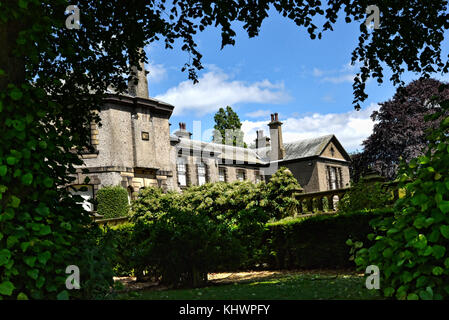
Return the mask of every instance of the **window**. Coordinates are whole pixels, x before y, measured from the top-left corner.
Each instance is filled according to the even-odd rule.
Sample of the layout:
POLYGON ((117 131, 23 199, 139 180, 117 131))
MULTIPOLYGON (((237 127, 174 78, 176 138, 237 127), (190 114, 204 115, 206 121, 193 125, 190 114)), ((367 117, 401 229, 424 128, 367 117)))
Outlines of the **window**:
POLYGON ((219 168, 219 180, 220 182, 224 182, 226 181, 225 174, 225 170, 226 172, 225 168, 219 168))
POLYGON ((245 171, 243 170, 238 170, 237 173, 237 179, 240 181, 244 181, 245 179, 245 171))
POLYGON ((186 165, 184 161, 185 160, 178 160, 177 167, 178 184, 181 186, 185 186, 187 185, 186 172, 186 165))
POLYGON ((255 177, 255 183, 259 183, 261 181, 261 177, 259 172, 255 171, 254 173, 255 177))
POLYGON ((198 185, 200 185, 200 186, 206 183, 206 168, 205 164, 201 162, 202 163, 197 164, 198 181, 198 185))
POLYGON ((342 181, 342 177, 341 168, 328 166, 327 168, 328 172, 329 189, 332 190, 336 189, 344 187, 343 186, 342 181))

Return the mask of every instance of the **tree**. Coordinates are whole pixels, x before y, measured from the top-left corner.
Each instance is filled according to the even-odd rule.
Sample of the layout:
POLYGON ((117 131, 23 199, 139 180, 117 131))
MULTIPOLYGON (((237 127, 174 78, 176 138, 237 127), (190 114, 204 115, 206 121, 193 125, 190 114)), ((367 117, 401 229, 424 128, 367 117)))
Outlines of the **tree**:
MULTIPOLYGON (((381 289, 385 296, 411 300, 423 299, 428 300, 449 299, 449 179, 449 115, 440 112, 428 117, 433 121, 441 119, 439 127, 428 135, 428 143, 425 153, 421 156, 412 160, 408 164, 403 161, 400 167, 400 186, 405 188, 410 195, 396 201, 394 216, 381 219, 375 219, 369 223, 374 227, 374 233, 368 236, 374 243, 371 247, 358 250, 355 261, 359 268, 365 270, 368 265, 375 265, 379 267, 382 284, 381 289)), ((440 104, 444 111, 449 111, 449 99, 440 104)))
POLYGON ((449 90, 443 91, 437 99, 432 99, 438 92, 438 88, 443 83, 434 79, 420 79, 409 83, 406 87, 398 89, 393 98, 380 104, 380 109, 371 115, 372 120, 377 122, 374 126, 372 134, 363 143, 364 149, 363 154, 353 157, 355 167, 359 167, 355 170, 359 174, 365 172, 368 167, 375 170, 382 175, 390 179, 395 179, 401 158, 407 162, 423 153, 428 143, 427 134, 438 126, 439 119, 432 121, 423 121, 426 115, 441 111, 440 103, 445 99, 449 98, 449 90))
POLYGON ((87 261, 84 280, 89 278, 88 258, 83 252, 92 252, 76 246, 86 234, 91 219, 78 203, 80 198, 72 198, 63 187, 72 181, 69 174, 75 173, 74 166, 82 163, 78 153, 89 148, 89 123, 99 121, 95 112, 101 104, 108 86, 113 86, 118 94, 125 92, 133 66, 146 61, 142 46, 155 41, 164 41, 166 48, 173 49, 175 41, 181 41, 181 50, 188 52, 189 60, 181 70, 187 70, 190 78, 196 81, 196 71, 202 69, 201 58, 193 35, 211 25, 221 28, 222 46, 234 44, 235 33, 232 22, 240 21, 250 37, 256 37, 271 5, 282 15, 294 21, 298 26, 307 28, 311 38, 321 38, 324 31, 331 30, 343 8, 346 22, 356 21, 360 23, 359 45, 353 52, 352 61, 363 63, 354 83, 355 107, 367 98, 364 89, 368 77, 373 76, 381 83, 383 76, 382 61, 393 70, 392 80, 397 84, 406 64, 410 71, 427 75, 435 71, 448 72, 449 62, 442 61, 440 48, 444 32, 449 26, 445 0, 426 2, 416 0, 392 4, 388 1, 377 2, 382 14, 380 29, 370 32, 365 25, 366 1, 279 1, 171 1, 119 0, 79 2, 81 29, 67 29, 65 11, 69 4, 67 0, 3 0, 0 5, 0 249, 0 296, 10 298, 24 297, 37 298, 65 298, 70 297, 64 286, 66 264, 76 261, 87 261), (324 23, 320 31, 313 19, 316 15, 316 20, 324 23))
POLYGON ((220 108, 214 117, 215 122, 214 129, 214 141, 217 143, 226 144, 230 144, 236 146, 242 146, 246 148, 247 146, 243 140, 244 134, 241 130, 242 125, 238 116, 229 105, 226 109, 220 108))

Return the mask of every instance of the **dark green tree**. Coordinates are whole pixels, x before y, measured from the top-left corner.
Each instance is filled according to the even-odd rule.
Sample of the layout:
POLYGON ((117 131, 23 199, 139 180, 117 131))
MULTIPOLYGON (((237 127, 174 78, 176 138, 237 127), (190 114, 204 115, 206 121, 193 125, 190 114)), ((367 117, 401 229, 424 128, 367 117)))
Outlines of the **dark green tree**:
POLYGON ((214 128, 215 129, 213 138, 214 142, 224 144, 247 147, 246 143, 243 140, 244 134, 241 130, 242 125, 240 121, 239 117, 235 111, 229 106, 227 106, 226 109, 220 108, 214 116, 215 123, 214 128))

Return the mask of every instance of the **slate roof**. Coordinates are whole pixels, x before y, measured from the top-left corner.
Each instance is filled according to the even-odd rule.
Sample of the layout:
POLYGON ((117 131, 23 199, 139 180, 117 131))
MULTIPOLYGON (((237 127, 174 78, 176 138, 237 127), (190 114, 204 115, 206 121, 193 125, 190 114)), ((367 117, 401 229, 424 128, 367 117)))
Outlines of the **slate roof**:
MULTIPOLYGON (((193 140, 186 138, 180 138, 174 135, 170 135, 170 140, 174 142, 178 142, 177 147, 198 152, 203 152, 203 156, 208 153, 212 153, 219 159, 225 159, 236 160, 241 163, 258 164, 268 164, 270 161, 270 147, 255 149, 238 147, 201 141, 193 140)), ((334 137, 336 144, 340 146, 344 157, 349 160, 349 156, 332 133, 331 134, 315 138, 306 139, 284 144, 285 152, 286 150, 285 157, 278 161, 285 161, 317 156, 321 155, 325 148, 334 137)))
MULTIPOLYGON (((225 160, 226 159, 230 160, 234 160, 240 163, 257 164, 266 164, 266 162, 257 154, 255 149, 231 146, 227 145, 188 139, 186 138, 178 138, 180 143, 175 147, 189 150, 193 150, 197 152, 203 152, 203 156, 212 153, 219 159, 225 160)), ((174 140, 174 136, 170 138, 174 140)))
MULTIPOLYGON (((322 136, 316 138, 304 139, 289 143, 284 143, 285 153, 285 157, 278 161, 285 161, 299 159, 316 156, 320 156, 329 142, 333 139, 337 146, 339 146, 342 153, 345 158, 349 161, 349 156, 333 134, 322 136)), ((270 154, 271 150, 270 147, 266 147, 257 149, 257 153, 263 161, 270 161, 270 154)))
POLYGON ((321 154, 327 145, 334 136, 335 135, 329 134, 331 135, 327 135, 315 138, 300 140, 295 142, 289 143, 284 143, 285 153, 285 157, 281 160, 289 160, 309 157, 313 156, 317 156, 321 154))

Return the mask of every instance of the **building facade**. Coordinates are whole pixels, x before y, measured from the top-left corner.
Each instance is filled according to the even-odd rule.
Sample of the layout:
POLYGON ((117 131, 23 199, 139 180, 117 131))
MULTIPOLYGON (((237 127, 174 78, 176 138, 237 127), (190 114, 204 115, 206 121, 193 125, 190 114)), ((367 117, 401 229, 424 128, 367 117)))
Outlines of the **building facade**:
POLYGON ((73 192, 82 195, 86 200, 84 204, 86 210, 95 211, 89 200, 95 197, 97 190, 105 186, 120 185, 128 190, 128 196, 130 200, 136 197, 140 189, 149 186, 159 187, 165 190, 181 191, 191 185, 201 185, 208 182, 217 182, 250 181, 256 183, 265 180, 281 166, 289 168, 306 192, 313 192, 346 187, 349 183, 349 166, 350 158, 335 136, 331 135, 284 144, 282 138, 282 125, 277 114, 273 114, 269 123, 270 137, 265 137, 262 130, 258 131, 255 141, 256 148, 246 148, 193 140, 184 122, 179 124, 179 129, 170 135, 170 119, 174 106, 149 97, 145 79, 141 82, 144 86, 130 88, 130 95, 109 94, 99 111, 101 125, 91 124, 91 141, 95 151, 81 155, 85 164, 77 168, 76 179, 70 187, 73 192))

